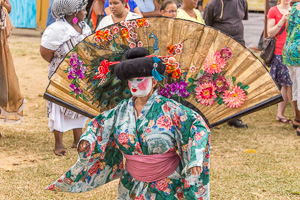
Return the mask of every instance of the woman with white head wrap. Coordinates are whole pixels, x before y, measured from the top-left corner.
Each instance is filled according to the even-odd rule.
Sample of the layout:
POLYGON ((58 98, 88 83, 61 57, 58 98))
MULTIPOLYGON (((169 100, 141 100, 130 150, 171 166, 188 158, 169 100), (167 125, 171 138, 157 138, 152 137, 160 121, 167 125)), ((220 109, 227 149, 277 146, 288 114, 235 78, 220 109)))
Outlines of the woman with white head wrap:
MULTIPOLYGON (((88 25, 83 21, 87 14, 85 8, 87 4, 87 0, 54 0, 52 7, 52 15, 58 20, 49 26, 44 32, 41 43, 40 52, 43 58, 50 63, 48 77, 50 78, 60 63, 68 52, 73 49, 73 47, 91 33, 91 31, 88 25)), ((63 145, 62 138, 64 131, 73 130, 74 140, 72 147, 76 147, 82 133, 82 129, 85 125, 87 118, 65 108, 57 105, 53 103, 47 102, 47 114, 49 118, 49 127, 51 132, 54 132, 55 140, 55 146, 54 153, 59 156, 67 154, 63 145)))

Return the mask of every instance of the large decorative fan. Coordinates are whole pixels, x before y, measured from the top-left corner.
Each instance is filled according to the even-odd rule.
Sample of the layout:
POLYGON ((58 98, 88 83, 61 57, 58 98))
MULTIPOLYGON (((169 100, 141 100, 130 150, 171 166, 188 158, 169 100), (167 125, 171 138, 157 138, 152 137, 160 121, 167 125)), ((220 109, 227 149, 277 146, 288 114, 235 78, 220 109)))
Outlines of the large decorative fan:
POLYGON ((266 69, 257 57, 242 45, 230 37, 213 28, 185 20, 160 17, 146 18, 123 22, 112 25, 89 36, 81 42, 67 55, 51 78, 44 97, 49 100, 89 117, 93 117, 108 109, 112 108, 125 98, 132 97, 125 81, 119 80, 114 73, 114 64, 125 59, 125 51, 138 46, 148 49, 151 55, 154 55, 163 60, 167 66, 159 93, 164 96, 175 99, 199 113, 203 114, 210 126, 214 126, 226 122, 232 118, 241 116, 250 113, 281 101, 281 96, 278 88, 266 69))

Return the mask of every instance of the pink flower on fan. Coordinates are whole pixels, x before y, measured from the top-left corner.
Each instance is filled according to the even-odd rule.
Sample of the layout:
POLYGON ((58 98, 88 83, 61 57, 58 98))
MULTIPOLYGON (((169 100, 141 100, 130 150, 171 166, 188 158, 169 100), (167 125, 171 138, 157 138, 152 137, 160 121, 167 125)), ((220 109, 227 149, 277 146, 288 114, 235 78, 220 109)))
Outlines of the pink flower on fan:
POLYGON ((183 51, 180 49, 176 49, 175 52, 177 54, 179 54, 183 51))
POLYGON ((218 52, 213 53, 215 54, 211 54, 208 56, 207 57, 204 62, 204 68, 206 72, 210 74, 219 73, 221 72, 224 67, 225 69, 226 64, 226 60, 223 58, 222 58, 220 53, 218 52))
POLYGON ((232 91, 228 90, 227 89, 224 93, 223 100, 227 107, 233 108, 237 108, 241 106, 245 101, 246 100, 246 96, 245 91, 238 86, 234 86, 234 87, 232 91))
POLYGON ((131 24, 133 27, 137 27, 138 26, 136 22, 137 21, 132 21, 131 24))
POLYGON ((143 47, 143 44, 140 40, 137 45, 139 47, 143 47))
POLYGON ((213 83, 209 82, 211 83, 206 83, 200 84, 196 87, 195 91, 195 95, 197 102, 198 102, 204 105, 212 105, 217 97, 216 92, 215 94, 216 87, 213 83))
POLYGON ((231 76, 227 76, 226 78, 226 82, 228 86, 228 90, 232 90, 233 88, 233 81, 231 76))
POLYGON ((195 66, 191 66, 190 68, 190 72, 192 72, 192 73, 196 72, 196 67, 195 66))
POLYGON ((130 49, 131 48, 135 48, 136 47, 136 43, 132 42, 129 44, 130 49))
POLYGON ((113 29, 114 33, 118 33, 120 29, 119 30, 118 26, 114 26, 113 29))
POLYGON ((232 52, 230 47, 224 47, 220 52, 222 59, 223 57, 226 61, 227 60, 232 57, 232 52))
POLYGON ((132 34, 134 33, 134 29, 132 27, 128 29, 128 31, 131 35, 132 34))
POLYGON ((215 81, 214 83, 217 88, 217 90, 219 93, 222 92, 227 89, 228 86, 226 81, 225 77, 218 77, 215 81))

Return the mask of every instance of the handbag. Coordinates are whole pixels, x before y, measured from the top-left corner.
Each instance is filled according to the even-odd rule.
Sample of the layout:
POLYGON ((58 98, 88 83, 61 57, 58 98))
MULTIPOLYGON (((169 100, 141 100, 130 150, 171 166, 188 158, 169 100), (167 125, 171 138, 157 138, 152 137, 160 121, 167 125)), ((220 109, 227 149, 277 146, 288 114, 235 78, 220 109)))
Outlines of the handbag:
POLYGON ((266 37, 263 42, 262 48, 262 52, 261 52, 260 56, 265 62, 267 66, 270 66, 275 49, 276 45, 276 41, 279 36, 281 35, 285 28, 286 27, 283 27, 280 32, 276 37, 266 37))

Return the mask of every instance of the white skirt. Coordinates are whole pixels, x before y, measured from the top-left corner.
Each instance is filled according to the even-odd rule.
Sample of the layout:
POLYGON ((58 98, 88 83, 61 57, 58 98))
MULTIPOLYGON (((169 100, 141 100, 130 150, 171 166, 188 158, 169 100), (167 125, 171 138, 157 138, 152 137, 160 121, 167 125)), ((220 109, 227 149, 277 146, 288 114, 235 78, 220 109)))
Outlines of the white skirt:
POLYGON ((87 120, 88 120, 88 118, 83 116, 73 119, 63 114, 60 109, 60 106, 54 103, 51 103, 51 111, 49 114, 49 122, 48 126, 49 126, 51 132, 53 132, 55 130, 61 132, 65 132, 74 129, 80 128, 84 128, 87 120))

